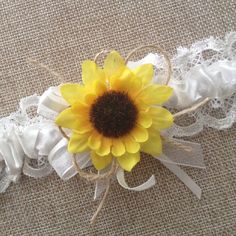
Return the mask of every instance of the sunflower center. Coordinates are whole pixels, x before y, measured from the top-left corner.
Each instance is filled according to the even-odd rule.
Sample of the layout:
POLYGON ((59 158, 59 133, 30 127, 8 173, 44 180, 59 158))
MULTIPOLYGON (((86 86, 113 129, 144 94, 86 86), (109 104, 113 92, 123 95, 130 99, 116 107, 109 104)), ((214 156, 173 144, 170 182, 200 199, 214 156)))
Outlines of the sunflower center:
POLYGON ((90 110, 90 120, 93 125, 97 131, 107 137, 113 137, 115 138, 120 137, 128 133, 132 130, 136 123, 138 112, 137 108, 133 102, 126 93, 122 92, 113 91, 109 91, 104 94, 96 99, 90 110))

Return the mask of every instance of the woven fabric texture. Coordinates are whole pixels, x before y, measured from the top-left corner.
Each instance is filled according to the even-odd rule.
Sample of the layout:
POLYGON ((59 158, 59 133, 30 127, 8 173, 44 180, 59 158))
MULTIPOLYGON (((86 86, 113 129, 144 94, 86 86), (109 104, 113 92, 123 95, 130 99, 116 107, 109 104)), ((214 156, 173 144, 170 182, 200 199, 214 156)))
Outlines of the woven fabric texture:
MULTIPOLYGON (((48 86, 60 84, 56 78, 48 74, 43 70, 27 63, 28 58, 36 59, 52 68, 62 75, 65 82, 75 82, 79 80, 81 71, 80 65, 83 60, 94 57, 96 53, 105 48, 113 48, 118 50, 125 56, 132 49, 142 44, 160 44, 172 55, 178 45, 189 46, 197 40, 210 36, 223 37, 227 31, 236 31, 236 0, 187 0, 165 0, 148 0, 144 1, 126 0, 117 1, 113 0, 90 1, 62 0, 57 1, 47 0, 43 1, 33 0, 5 0, 0 2, 0 97, 1 101, 0 115, 5 116, 16 110, 20 98, 34 93, 41 94, 48 86)), ((75 177, 64 183, 55 173, 46 178, 36 180, 28 177, 22 177, 18 184, 12 184, 5 194, 0 195, 0 236, 45 235, 151 235, 181 235, 215 235, 219 236, 236 235, 236 125, 227 131, 217 131, 210 129, 191 139, 202 144, 205 157, 206 170, 198 170, 190 168, 185 168, 188 174, 199 184, 204 192, 200 201, 166 169, 158 162, 149 157, 144 158, 132 174, 127 175, 130 185, 135 185, 147 179, 152 174, 156 174, 158 184, 150 190, 138 193, 126 191, 114 182, 106 203, 94 226, 89 225, 89 220, 96 209, 98 202, 92 202, 94 185, 75 177)))

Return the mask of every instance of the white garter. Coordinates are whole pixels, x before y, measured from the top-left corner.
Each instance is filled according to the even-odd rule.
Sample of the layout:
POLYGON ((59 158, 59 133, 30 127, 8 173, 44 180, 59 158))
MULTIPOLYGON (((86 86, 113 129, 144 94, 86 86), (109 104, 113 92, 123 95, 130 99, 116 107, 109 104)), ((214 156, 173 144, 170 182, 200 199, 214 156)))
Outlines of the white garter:
MULTIPOLYGON (((174 95, 170 101, 166 106, 170 109, 181 109, 189 107, 206 98, 210 98, 210 102, 197 110, 190 114, 194 120, 191 125, 185 126, 179 126, 175 123, 167 132, 168 136, 173 137, 191 136, 200 132, 205 126, 212 127, 219 130, 222 129, 230 128, 236 120, 236 50, 233 46, 236 41, 236 33, 233 32, 226 35, 225 40, 211 37, 193 44, 190 48, 179 47, 176 54, 171 60, 173 67, 173 75, 169 84, 174 90, 174 95), (209 58, 204 58, 211 50, 215 54, 209 58), (220 113, 221 117, 217 117, 220 113)), ((4 192, 11 182, 16 182, 22 173, 32 177, 37 178, 46 176, 55 170, 62 179, 66 180, 78 173, 73 165, 71 155, 67 151, 67 140, 63 138, 58 128, 54 123, 55 116, 69 105, 65 101, 61 96, 58 87, 51 87, 40 96, 34 95, 21 99, 19 106, 19 110, 9 116, 0 119, 0 192, 4 192), (30 110, 33 106, 38 112, 32 118, 30 115, 30 110)), ((133 68, 141 64, 152 63, 156 68, 157 73, 154 80, 159 83, 162 76, 162 72, 163 64, 160 57, 156 54, 149 54, 141 60, 136 62, 129 62, 128 66, 133 68)), ((78 163, 83 169, 91 164, 89 153, 82 153, 77 156, 78 163)), ((125 188, 130 189, 125 182, 123 178, 123 173, 119 171, 118 174, 120 179, 119 183, 125 188)), ((147 182, 150 186, 156 183, 152 176, 147 182)), ((145 184, 140 188, 133 188, 133 190, 138 191, 146 188, 145 184)), ((96 197, 101 189, 97 188, 96 197)), ((165 165, 172 161, 169 158, 165 165)), ((193 161, 190 166, 195 166, 193 161)), ((202 167, 200 162, 198 167, 202 167)), ((182 164, 190 165, 183 162, 182 164)))

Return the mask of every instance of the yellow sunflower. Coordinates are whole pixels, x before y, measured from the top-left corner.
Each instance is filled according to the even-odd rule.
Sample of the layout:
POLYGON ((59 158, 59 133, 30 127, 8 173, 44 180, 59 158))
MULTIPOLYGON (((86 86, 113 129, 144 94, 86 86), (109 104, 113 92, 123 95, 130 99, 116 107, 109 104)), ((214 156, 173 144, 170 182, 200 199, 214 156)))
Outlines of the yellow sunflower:
POLYGON ((173 116, 169 111, 160 106, 169 99, 172 94, 172 90, 169 86, 154 84, 152 82, 154 70, 151 64, 142 65, 133 70, 128 69, 123 59, 117 51, 112 51, 105 59, 103 68, 98 67, 94 61, 87 60, 82 63, 82 78, 83 84, 65 84, 61 85, 60 89, 62 97, 71 105, 60 113, 56 120, 56 125, 66 128, 71 129, 72 133, 68 145, 68 151, 71 153, 91 152, 91 159, 94 166, 97 170, 101 170, 109 165, 114 157, 116 158, 121 168, 130 171, 140 160, 140 151, 156 156, 162 154, 162 141, 160 135, 160 131, 171 126, 173 122, 173 116))

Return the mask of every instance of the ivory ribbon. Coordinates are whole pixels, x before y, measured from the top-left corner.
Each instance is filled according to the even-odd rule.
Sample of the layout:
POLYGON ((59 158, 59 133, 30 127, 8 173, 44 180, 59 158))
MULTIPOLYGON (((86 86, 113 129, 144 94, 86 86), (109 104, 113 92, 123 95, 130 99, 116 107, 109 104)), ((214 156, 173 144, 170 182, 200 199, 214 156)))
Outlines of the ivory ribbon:
MULTIPOLYGON (((129 187, 125 179, 125 177, 124 170, 121 168, 119 168, 116 175, 117 180, 120 185, 124 188, 128 190, 135 191, 143 191, 150 188, 156 184, 156 180, 154 175, 151 176, 147 181, 140 185, 135 187, 129 187)), ((96 181, 94 197, 94 200, 97 200, 105 190, 108 184, 108 181, 104 180, 99 180, 101 181, 96 181)), ((99 171, 99 173, 103 173, 105 171, 103 170, 104 171, 99 171)))
POLYGON ((63 98, 60 94, 59 89, 58 87, 50 87, 47 91, 46 90, 40 98, 37 112, 37 113, 49 119, 54 119, 58 113, 65 109, 65 108, 69 106, 68 104, 63 98))
POLYGON ((156 180, 154 175, 151 176, 147 181, 140 185, 135 187, 129 187, 125 179, 124 170, 120 168, 119 168, 117 172, 117 175, 116 176, 119 184, 124 188, 128 190, 137 191, 143 191, 148 189, 152 187, 156 184, 156 180))
MULTIPOLYGON (((49 162, 57 173, 63 180, 67 180, 77 174, 77 170, 73 164, 72 160, 72 156, 71 154, 67 152, 67 147, 68 143, 67 139, 63 138, 51 151, 49 154, 48 158, 49 162)), ((85 168, 91 165, 90 158, 90 152, 85 152, 87 153, 77 154, 76 157, 78 164, 81 168, 85 168)))
MULTIPOLYGON (((22 149, 17 139, 14 129, 11 129, 8 134, 6 131, 5 133, 0 139, 0 156, 2 160, 5 164, 5 171, 8 176, 8 179, 15 182, 19 179, 21 173, 21 169, 23 164, 23 160, 24 154, 22 149)), ((2 168, 4 169, 3 165, 2 163, 2 168)))

